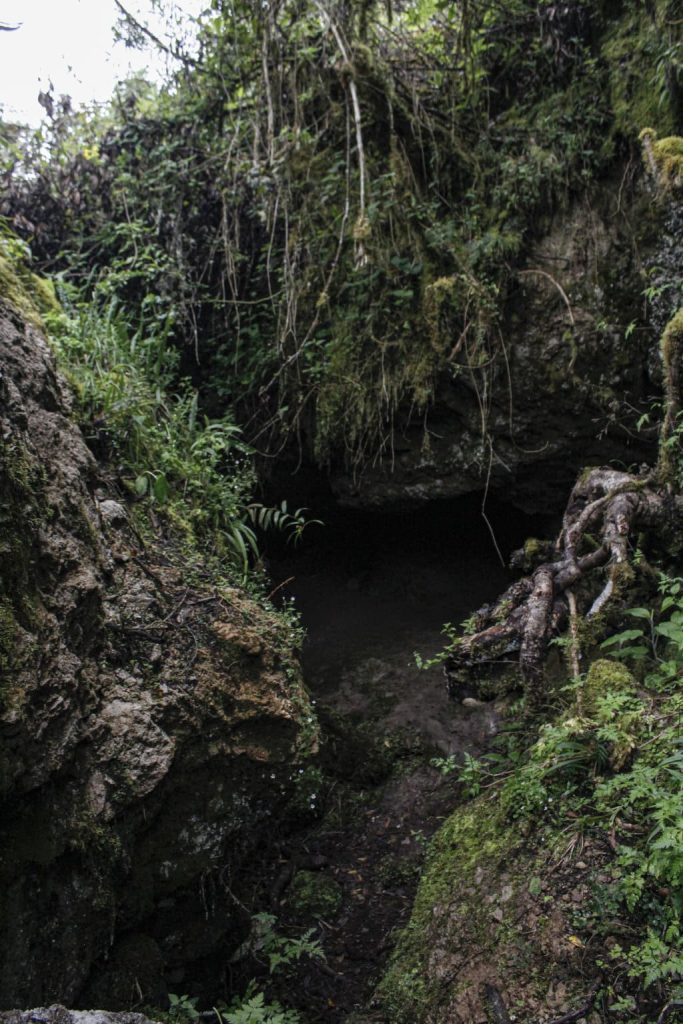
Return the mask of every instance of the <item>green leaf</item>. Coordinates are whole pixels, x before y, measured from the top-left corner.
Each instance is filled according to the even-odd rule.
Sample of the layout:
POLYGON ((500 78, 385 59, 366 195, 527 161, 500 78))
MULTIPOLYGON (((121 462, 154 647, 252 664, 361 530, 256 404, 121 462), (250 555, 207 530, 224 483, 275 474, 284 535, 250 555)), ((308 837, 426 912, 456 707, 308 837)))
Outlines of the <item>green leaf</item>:
POLYGON ((675 622, 665 622, 655 627, 655 632, 660 635, 674 642, 679 645, 683 645, 683 626, 675 622))
POLYGON ((155 500, 161 504, 165 503, 169 495, 169 485, 166 477, 163 473, 158 475, 154 481, 152 490, 155 500))
POLYGON ((623 631, 608 638, 601 643, 601 648, 607 648, 617 644, 620 645, 627 641, 642 638, 644 635, 643 631, 638 629, 632 629, 623 631))
POLYGON ((649 654, 649 650, 646 646, 638 645, 636 646, 629 646, 617 649, 610 652, 610 656, 614 658, 621 659, 631 658, 638 659, 643 658, 649 654))

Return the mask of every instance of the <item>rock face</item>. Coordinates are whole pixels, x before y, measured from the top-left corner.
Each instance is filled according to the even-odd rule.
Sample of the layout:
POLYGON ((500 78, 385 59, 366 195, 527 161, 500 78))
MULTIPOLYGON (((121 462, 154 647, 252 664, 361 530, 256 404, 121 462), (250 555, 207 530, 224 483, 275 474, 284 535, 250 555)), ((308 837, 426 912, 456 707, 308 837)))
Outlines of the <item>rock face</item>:
POLYGON ((232 889, 232 876, 272 817, 297 760, 315 741, 315 727, 285 624, 273 612, 237 590, 216 588, 206 565, 182 563, 170 541, 145 541, 136 530, 122 496, 109 491, 79 430, 69 417, 70 398, 42 334, 0 303, 0 936, 0 1008, 59 1001, 72 1005, 125 1006, 131 996, 150 1004, 163 996, 169 971, 177 984, 187 963, 201 959, 234 931, 237 941, 244 933, 245 913, 232 889))
POLYGON ((508 296, 499 342, 493 347, 490 365, 469 368, 450 366, 443 371, 436 385, 434 400, 423 417, 408 409, 394 431, 390 458, 379 459, 352 476, 337 468, 333 473, 333 486, 342 503, 359 506, 379 506, 395 501, 454 497, 487 487, 530 513, 561 506, 579 468, 616 458, 628 464, 649 458, 652 453, 646 436, 635 430, 640 401, 651 398, 658 388, 657 333, 644 320, 648 260, 656 259, 670 214, 644 190, 630 191, 625 199, 617 179, 558 213, 533 247, 508 296))
POLYGON ((95 1011, 71 1011, 60 1005, 53 1005, 49 1007, 23 1011, 0 1012, 0 1024, 150 1024, 149 1018, 140 1013, 95 1011))

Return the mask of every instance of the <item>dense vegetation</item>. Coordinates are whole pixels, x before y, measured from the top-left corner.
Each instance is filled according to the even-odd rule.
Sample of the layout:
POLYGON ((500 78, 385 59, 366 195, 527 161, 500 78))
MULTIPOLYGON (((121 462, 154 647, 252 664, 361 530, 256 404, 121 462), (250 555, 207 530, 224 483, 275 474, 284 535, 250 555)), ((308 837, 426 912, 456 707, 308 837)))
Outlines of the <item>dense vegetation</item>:
MULTIPOLYGON (((681 190, 683 102, 683 28, 675 0, 538 3, 527 0, 420 0, 414 3, 214 2, 191 45, 172 44, 179 70, 160 90, 140 80, 124 83, 106 111, 74 114, 66 100, 53 102, 48 127, 34 136, 2 124, 3 228, 0 257, 38 288, 28 265, 53 277, 61 306, 49 294, 39 310, 78 395, 80 418, 91 447, 159 528, 225 561, 243 578, 258 554, 255 527, 275 524, 297 536, 305 524, 303 512, 254 505, 255 457, 298 448, 321 466, 391 460, 396 416, 419 417, 430 405, 439 376, 467 377, 480 399, 482 439, 486 439, 489 394, 494 380, 505 373, 508 300, 530 246, 571 201, 603 179, 623 188, 640 169, 643 132, 656 192, 681 190)), ((609 878, 597 872, 590 903, 576 911, 577 942, 598 948, 604 1019, 640 1024, 680 992, 683 975, 683 765, 680 682, 683 671, 683 609, 680 549, 673 544, 651 557, 639 548, 615 613, 580 639, 587 659, 604 654, 588 671, 561 670, 550 722, 533 721, 488 760, 467 762, 462 777, 494 847, 517 830, 534 831, 561 857, 600 836, 613 852, 609 878)), ((433 872, 452 884, 453 834, 463 846, 457 871, 480 855, 463 840, 456 821, 437 840, 411 928, 404 935, 382 996, 397 1020, 423 1020, 437 997, 422 980, 408 991, 404 979, 422 977, 432 903, 443 896, 433 872)), ((675 399, 664 418, 662 462, 670 491, 681 491, 680 411, 675 399)), ((252 989, 222 1017, 229 1022, 296 1020, 252 989)), ((667 320, 681 302, 677 283, 659 281, 648 300, 666 294, 667 320)), ((196 1016, 195 1005, 178 997, 171 1010, 176 1019, 196 1016)), ((268 931, 275 952, 294 957, 291 944, 280 946, 268 931)))
POLYGON ((22 148, 6 127, 4 212, 30 241, 35 262, 106 303, 115 295, 130 323, 161 326, 213 411, 235 410, 250 439, 271 453, 296 439, 321 463, 337 460, 352 465, 391 454, 396 410, 417 416, 428 407, 438 373, 467 377, 482 396, 481 425, 485 436, 489 384, 505 372, 504 303, 529 243, 545 229, 554 211, 637 152, 639 130, 653 124, 663 137, 675 130, 683 102, 679 23, 673 2, 627 4, 506 2, 325 5, 309 3, 215 4, 200 24, 195 56, 179 51, 178 73, 160 92, 137 80, 123 85, 109 109, 92 118, 70 112, 69 103, 54 102, 49 127, 22 148))

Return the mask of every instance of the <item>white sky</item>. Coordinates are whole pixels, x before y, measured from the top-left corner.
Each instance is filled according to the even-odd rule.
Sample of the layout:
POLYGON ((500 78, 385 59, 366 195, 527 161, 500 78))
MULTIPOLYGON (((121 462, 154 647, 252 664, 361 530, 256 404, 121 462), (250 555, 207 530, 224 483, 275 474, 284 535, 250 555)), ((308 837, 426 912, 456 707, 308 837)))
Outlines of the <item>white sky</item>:
MULTIPOLYGON (((142 52, 126 48, 123 43, 114 43, 113 28, 118 16, 114 0, 0 0, 0 23, 22 25, 16 32, 0 32, 0 111, 7 120, 16 120, 36 125, 43 119, 44 112, 37 102, 38 91, 47 89, 49 82, 53 82, 55 95, 69 94, 76 105, 108 100, 116 82, 131 72, 147 68, 157 77, 164 68, 164 57, 150 51, 142 52)), ((133 15, 159 35, 160 23, 152 14, 150 0, 132 0, 123 4, 133 15)), ((176 6, 191 14, 197 14, 208 5, 208 0, 176 0, 176 6)))

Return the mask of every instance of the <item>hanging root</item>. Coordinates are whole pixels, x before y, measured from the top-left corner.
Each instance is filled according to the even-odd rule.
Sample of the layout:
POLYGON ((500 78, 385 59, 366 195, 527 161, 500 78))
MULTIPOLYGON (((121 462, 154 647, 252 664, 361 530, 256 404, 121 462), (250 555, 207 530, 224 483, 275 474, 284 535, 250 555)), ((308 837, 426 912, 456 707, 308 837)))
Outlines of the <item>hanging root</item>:
POLYGON ((674 482, 676 465, 674 450, 677 436, 678 420, 681 411, 680 402, 680 375, 681 353, 683 346, 683 309, 682 307, 667 325, 662 336, 660 347, 664 379, 665 401, 665 414, 660 433, 658 471, 661 482, 670 484, 674 482))
MULTIPOLYGON (((482 668, 516 659, 526 688, 529 705, 536 708, 543 703, 544 691, 543 663, 549 641, 558 635, 569 619, 571 632, 571 654, 574 673, 578 673, 579 657, 577 624, 578 608, 577 592, 580 585, 587 620, 593 618, 614 599, 633 573, 628 560, 633 534, 642 529, 653 529, 660 533, 677 529, 683 515, 683 498, 658 489, 655 477, 634 475, 607 468, 597 468, 581 476, 572 490, 563 519, 562 529, 554 547, 539 547, 544 560, 530 575, 514 583, 495 603, 480 610, 475 617, 475 633, 461 638, 446 663, 445 671, 451 696, 462 696, 462 683, 482 668), (603 580, 600 589, 592 587, 592 571, 602 567, 606 571, 595 578, 603 580)), ((521 561, 520 553, 515 553, 512 563, 521 561)))

